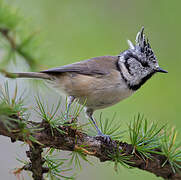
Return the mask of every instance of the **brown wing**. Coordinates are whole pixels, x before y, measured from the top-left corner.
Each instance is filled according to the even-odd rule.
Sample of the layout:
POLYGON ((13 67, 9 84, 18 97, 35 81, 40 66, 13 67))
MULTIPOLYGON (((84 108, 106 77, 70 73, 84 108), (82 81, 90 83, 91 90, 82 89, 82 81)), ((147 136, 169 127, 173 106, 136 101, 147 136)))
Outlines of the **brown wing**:
POLYGON ((63 66, 46 70, 40 72, 43 72, 41 73, 56 74, 66 72, 76 72, 80 74, 91 75, 95 75, 97 74, 102 75, 109 74, 110 70, 113 69, 117 70, 117 66, 118 56, 102 56, 100 57, 92 58, 88 60, 86 60, 76 63, 63 66))

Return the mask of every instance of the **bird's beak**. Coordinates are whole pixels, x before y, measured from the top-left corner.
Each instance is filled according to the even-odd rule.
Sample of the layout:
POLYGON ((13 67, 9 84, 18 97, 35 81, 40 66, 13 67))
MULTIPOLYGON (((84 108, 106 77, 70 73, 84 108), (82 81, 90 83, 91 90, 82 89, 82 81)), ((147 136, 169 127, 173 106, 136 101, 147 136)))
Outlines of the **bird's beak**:
POLYGON ((169 72, 159 67, 157 67, 156 72, 167 73, 169 72))

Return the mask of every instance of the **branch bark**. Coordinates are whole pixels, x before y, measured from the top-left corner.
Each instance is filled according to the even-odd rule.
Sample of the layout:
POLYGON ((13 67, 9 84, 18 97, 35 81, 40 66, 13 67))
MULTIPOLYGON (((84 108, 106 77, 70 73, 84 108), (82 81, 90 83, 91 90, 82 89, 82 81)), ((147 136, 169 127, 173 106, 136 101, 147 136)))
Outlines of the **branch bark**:
POLYGON ((30 146, 30 150, 26 152, 27 156, 27 158, 28 156, 31 162, 30 165, 31 165, 31 169, 30 169, 32 172, 32 176, 34 180, 43 180, 43 167, 44 161, 43 161, 41 153, 43 152, 43 150, 39 145, 35 144, 34 144, 30 146))
MULTIPOLYGON (((115 150, 119 148, 120 150, 120 156, 130 156, 128 165, 134 167, 150 172, 156 175, 165 179, 174 180, 181 180, 181 173, 173 173, 172 169, 169 163, 167 163, 162 167, 163 162, 167 159, 164 155, 152 154, 152 159, 148 159, 144 160, 139 154, 139 152, 132 153, 133 151, 133 146, 125 142, 121 142, 112 140, 108 142, 105 142, 104 138, 100 137, 93 137, 86 134, 69 126, 64 126, 58 127, 65 133, 61 133, 54 129, 53 130, 53 137, 52 134, 52 129, 47 122, 36 123, 29 120, 27 124, 28 128, 34 128, 38 125, 42 130, 36 131, 31 135, 39 142, 43 145, 38 145, 39 150, 40 148, 39 154, 40 156, 41 152, 41 148, 51 147, 67 151, 73 151, 81 148, 83 152, 87 155, 98 157, 101 162, 110 161, 115 161, 115 159, 113 158, 116 151, 115 150)), ((24 137, 19 131, 20 129, 16 123, 14 125, 12 129, 8 130, 6 126, 4 125, 3 121, 0 116, 0 135, 6 136, 20 141, 24 141, 24 137)), ((43 163, 41 157, 39 163, 43 163)), ((35 151, 32 148, 31 151, 35 151)), ((32 158, 32 164, 34 161, 32 158)), ((34 168, 37 168, 36 164, 34 168)))

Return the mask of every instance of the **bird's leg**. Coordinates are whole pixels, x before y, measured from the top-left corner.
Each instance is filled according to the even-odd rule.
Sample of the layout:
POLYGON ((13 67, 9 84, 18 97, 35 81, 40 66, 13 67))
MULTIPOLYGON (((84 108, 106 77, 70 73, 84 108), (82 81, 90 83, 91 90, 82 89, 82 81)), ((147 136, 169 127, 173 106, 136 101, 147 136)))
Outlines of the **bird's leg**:
POLYGON ((99 136, 104 136, 104 135, 100 129, 98 127, 96 123, 96 122, 92 116, 88 117, 90 118, 94 125, 96 129, 98 137, 99 136))
POLYGON ((68 116, 71 104, 72 104, 75 99, 75 97, 73 96, 68 96, 67 101, 67 110, 65 116, 65 120, 69 119, 68 118, 68 116))
POLYGON ((103 134, 101 130, 98 128, 97 124, 92 115, 93 115, 93 110, 91 109, 86 108, 86 113, 89 118, 90 118, 93 123, 95 127, 97 132, 97 136, 101 136, 104 137, 105 141, 109 142, 110 141, 110 137, 107 135, 103 134))

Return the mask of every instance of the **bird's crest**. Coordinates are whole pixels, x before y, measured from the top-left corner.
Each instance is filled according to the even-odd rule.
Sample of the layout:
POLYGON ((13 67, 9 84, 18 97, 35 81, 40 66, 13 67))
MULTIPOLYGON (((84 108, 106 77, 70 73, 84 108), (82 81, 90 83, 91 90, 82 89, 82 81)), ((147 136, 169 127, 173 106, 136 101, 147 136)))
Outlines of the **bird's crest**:
POLYGON ((149 59, 153 59, 151 58, 155 59, 155 56, 153 51, 148 40, 148 39, 145 38, 145 34, 143 33, 144 31, 144 27, 142 27, 140 31, 140 32, 137 33, 136 39, 135 42, 136 40, 136 45, 132 45, 134 44, 129 40, 128 39, 128 44, 130 48, 131 49, 135 49, 133 50, 139 51, 145 54, 148 58, 149 59))

